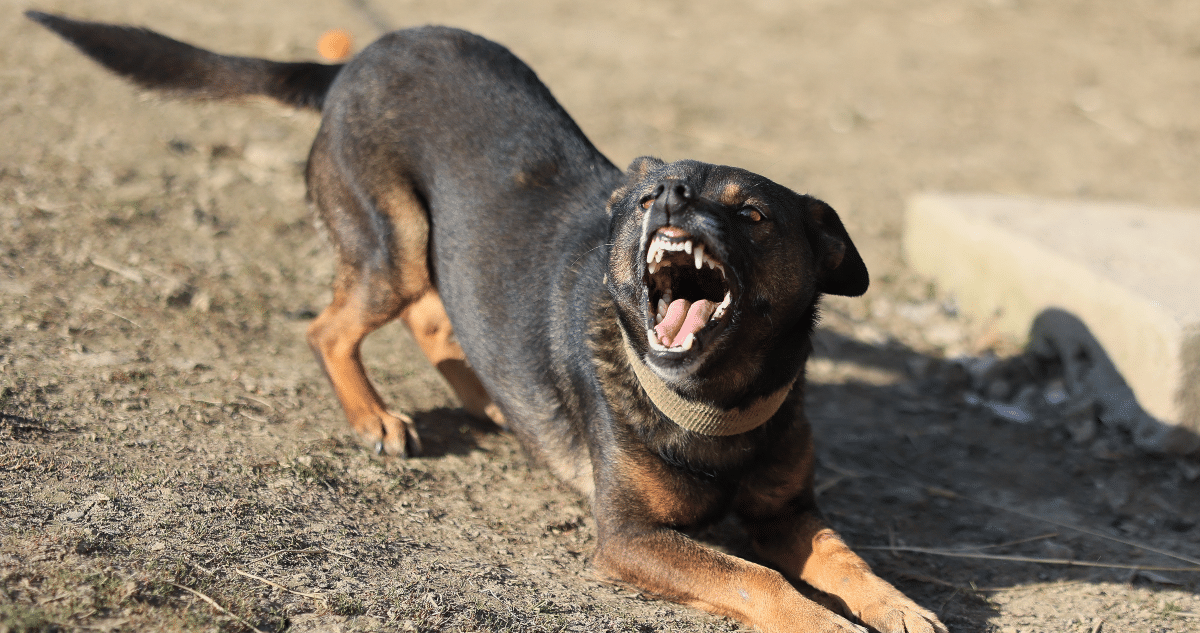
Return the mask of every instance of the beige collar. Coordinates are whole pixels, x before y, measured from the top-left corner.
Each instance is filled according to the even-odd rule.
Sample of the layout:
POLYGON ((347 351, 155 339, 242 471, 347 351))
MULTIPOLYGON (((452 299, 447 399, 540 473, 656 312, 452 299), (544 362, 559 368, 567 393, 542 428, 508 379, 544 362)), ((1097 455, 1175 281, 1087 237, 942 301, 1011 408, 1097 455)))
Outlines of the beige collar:
POLYGON ((707 403, 686 399, 676 393, 649 367, 642 360, 630 344, 622 327, 622 334, 626 355, 642 387, 654 405, 665 415, 682 428, 705 435, 716 436, 729 436, 746 432, 762 425, 778 411, 794 384, 794 379, 779 390, 755 401, 743 409, 722 409, 707 403))

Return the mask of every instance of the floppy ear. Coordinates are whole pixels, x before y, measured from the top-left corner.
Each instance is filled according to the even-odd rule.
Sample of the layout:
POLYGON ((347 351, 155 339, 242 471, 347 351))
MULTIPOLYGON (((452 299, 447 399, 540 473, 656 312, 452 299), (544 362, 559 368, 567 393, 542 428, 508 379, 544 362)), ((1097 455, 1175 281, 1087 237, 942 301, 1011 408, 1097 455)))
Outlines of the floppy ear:
POLYGON ((859 296, 865 293, 869 285, 869 274, 862 259, 835 211, 825 203, 815 199, 810 199, 810 210, 815 235, 809 237, 813 244, 816 258, 817 290, 822 293, 844 296, 859 296))

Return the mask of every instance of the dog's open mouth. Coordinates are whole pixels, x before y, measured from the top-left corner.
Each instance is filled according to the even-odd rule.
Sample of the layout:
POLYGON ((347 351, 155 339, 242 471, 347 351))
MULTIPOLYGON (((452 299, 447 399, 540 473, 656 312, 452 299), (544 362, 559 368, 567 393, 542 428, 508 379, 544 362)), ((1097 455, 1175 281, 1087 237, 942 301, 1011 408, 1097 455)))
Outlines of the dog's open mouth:
POLYGON ((713 339, 727 319, 733 299, 732 288, 728 280, 725 265, 712 254, 703 242, 674 227, 664 227, 653 235, 646 253, 646 282, 648 301, 647 337, 651 348, 656 352, 685 353, 697 350, 713 339))

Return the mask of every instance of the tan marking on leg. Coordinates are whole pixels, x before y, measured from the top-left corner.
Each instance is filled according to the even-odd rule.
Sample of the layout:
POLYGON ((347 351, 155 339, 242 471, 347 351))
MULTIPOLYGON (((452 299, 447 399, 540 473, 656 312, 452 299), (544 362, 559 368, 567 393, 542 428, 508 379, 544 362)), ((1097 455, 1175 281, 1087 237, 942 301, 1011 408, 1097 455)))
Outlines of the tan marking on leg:
POLYGON ((442 374, 454 390, 466 411, 477 418, 492 421, 499 425, 504 425, 504 418, 467 362, 462 349, 455 339, 451 323, 437 292, 432 290, 427 292, 405 309, 401 316, 426 356, 442 374))
POLYGON ((601 572, 618 581, 628 583, 650 593, 724 616, 733 617, 767 633, 804 632, 860 632, 858 628, 845 619, 800 594, 779 572, 708 548, 677 532, 666 528, 638 531, 636 536, 604 536, 595 556, 595 563, 601 572))
POLYGON ((350 424, 364 442, 374 447, 378 451, 396 455, 419 451, 419 441, 409 417, 387 411, 381 398, 367 377, 360 353, 361 343, 368 334, 394 318, 394 314, 373 313, 365 309, 364 302, 353 294, 335 291, 334 300, 308 328, 307 339, 331 383, 350 424))
POLYGON ((838 597, 856 617, 875 629, 884 633, 946 633, 947 629, 933 613, 919 606, 888 583, 874 574, 867 563, 849 549, 838 535, 813 516, 806 515, 749 528, 755 535, 755 548, 759 555, 790 576, 801 579, 819 590, 838 597))
POLYGON ((410 417, 389 412, 365 373, 360 350, 364 337, 397 317, 406 306, 431 288, 426 254, 429 230, 427 217, 409 183, 389 179, 380 189, 363 196, 360 188, 349 183, 363 181, 360 164, 350 158, 337 159, 341 148, 324 128, 315 139, 307 170, 308 188, 339 257, 332 302, 309 327, 307 339, 332 385, 352 428, 369 445, 393 455, 415 452, 419 447, 410 417))

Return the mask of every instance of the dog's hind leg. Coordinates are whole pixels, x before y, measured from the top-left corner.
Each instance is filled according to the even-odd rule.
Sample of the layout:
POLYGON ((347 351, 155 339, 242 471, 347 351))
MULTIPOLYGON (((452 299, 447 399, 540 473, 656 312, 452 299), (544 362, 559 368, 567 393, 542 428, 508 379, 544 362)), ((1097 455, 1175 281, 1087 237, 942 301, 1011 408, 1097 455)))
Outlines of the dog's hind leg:
POLYGON ((407 307, 401 316, 426 356, 438 369, 456 393, 465 410, 478 419, 489 419, 501 426, 505 424, 503 416, 467 362, 463 351, 455 339, 450 320, 436 291, 430 291, 407 307))
POLYGON ((360 354, 361 343, 366 336, 394 318, 399 312, 396 301, 389 301, 387 307, 382 310, 377 297, 369 297, 371 284, 352 283, 335 285, 333 301, 308 328, 308 341, 332 385, 350 424, 364 442, 373 446, 376 452, 396 455, 413 454, 419 451, 419 442, 411 418, 402 414, 389 412, 366 375, 360 354))
POLYGON ((354 155, 335 156, 335 151, 354 152, 331 141, 334 134, 321 130, 309 159, 308 178, 310 192, 337 251, 338 262, 333 301, 309 327, 308 341, 330 381, 352 427, 365 442, 379 452, 398 455, 419 452, 419 442, 410 417, 389 411, 367 376, 361 358, 361 343, 368 334, 400 316, 429 360, 444 375, 469 414, 503 424, 503 418, 467 362, 433 282, 428 257, 430 226, 427 212, 419 196, 403 178, 378 173, 378 163, 354 155), (372 166, 368 175, 347 172, 364 165, 372 166))
POLYGON ((336 250, 338 259, 332 302, 310 326, 306 337, 334 389, 349 422, 362 440, 380 453, 399 455, 419 452, 419 442, 410 417, 389 411, 366 375, 360 352, 362 341, 369 334, 394 319, 427 294, 434 293, 428 263, 429 220, 423 206, 409 184, 397 178, 377 178, 371 182, 345 166, 357 164, 353 157, 334 155, 345 148, 332 139, 336 136, 323 127, 315 142, 308 164, 308 188, 336 250))

